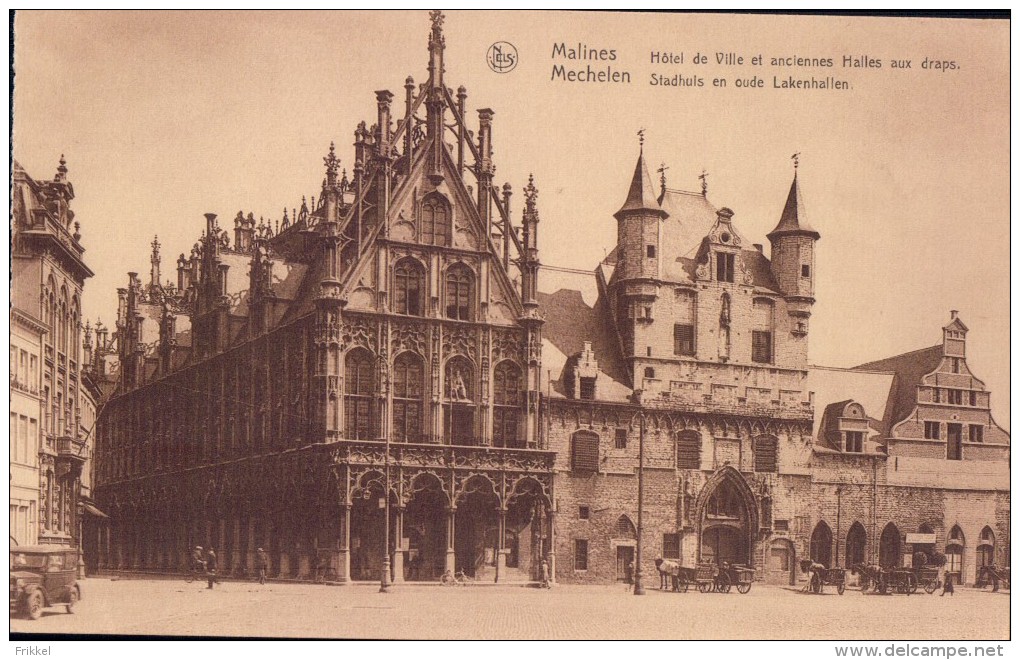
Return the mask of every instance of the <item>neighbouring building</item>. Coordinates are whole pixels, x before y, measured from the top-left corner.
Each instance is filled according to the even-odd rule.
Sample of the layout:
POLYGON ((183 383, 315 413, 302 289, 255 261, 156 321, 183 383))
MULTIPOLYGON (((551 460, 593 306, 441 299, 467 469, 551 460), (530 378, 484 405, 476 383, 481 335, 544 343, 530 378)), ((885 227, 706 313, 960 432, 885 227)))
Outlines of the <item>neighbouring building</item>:
POLYGON ((492 109, 479 109, 474 132, 467 125, 467 92, 445 84, 443 16, 433 12, 426 83, 405 79, 402 117, 394 120, 393 93, 376 91, 377 121, 357 126, 350 178, 330 146, 320 193, 272 221, 239 211, 226 229, 212 213, 193 249, 176 260, 175 282, 163 276, 159 241, 153 240, 148 281, 129 272, 113 335, 104 330, 90 356, 99 405, 93 495, 108 516, 95 538, 100 569, 185 570, 192 546, 215 546, 227 572, 250 574, 256 547, 267 549, 276 578, 378 580, 386 565, 393 581, 435 579, 446 571, 463 570, 481 580, 535 579, 545 558, 558 581, 603 582, 633 579, 640 522, 645 576, 656 558, 753 565, 764 580, 793 584, 803 557, 828 565, 908 563, 915 552, 946 552, 949 572, 970 583, 983 563, 1007 563, 1009 543, 1009 438, 990 416, 989 394, 966 367, 964 323, 954 313, 936 347, 846 370, 811 366, 808 350, 820 233, 809 225, 796 172, 766 249, 741 233, 735 212, 711 203, 703 178, 700 192, 652 186, 642 149, 616 215, 617 245, 591 273, 539 265, 538 192, 532 180, 522 189, 519 226, 511 223, 514 189, 494 182, 492 109))
POLYGON ((91 450, 82 426, 81 298, 85 280, 93 274, 84 261, 79 226, 69 205, 75 194, 62 156, 54 179, 45 181, 31 178, 16 160, 12 166, 12 211, 11 456, 11 536, 16 542, 78 545, 80 530, 80 492, 82 471, 91 450))

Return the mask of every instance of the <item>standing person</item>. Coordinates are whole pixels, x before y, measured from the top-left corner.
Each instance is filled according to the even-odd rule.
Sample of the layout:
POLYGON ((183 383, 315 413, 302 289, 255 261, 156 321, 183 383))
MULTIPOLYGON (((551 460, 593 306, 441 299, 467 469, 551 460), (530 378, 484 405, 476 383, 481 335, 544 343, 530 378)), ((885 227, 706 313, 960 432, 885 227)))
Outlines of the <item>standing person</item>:
POLYGON ((940 596, 944 596, 948 593, 951 597, 955 594, 954 589, 952 575, 946 573, 945 577, 943 590, 940 596))
POLYGON ((213 589, 214 583, 218 582, 216 577, 217 563, 217 557, 213 547, 210 547, 206 555, 206 568, 208 584, 207 589, 213 589))
POLYGON ((549 571, 549 565, 547 560, 543 559, 541 563, 540 568, 541 588, 551 588, 550 578, 549 571))
POLYGON ((194 578, 196 573, 197 574, 204 571, 205 566, 203 550, 201 546, 196 546, 192 553, 191 570, 192 574, 191 578, 194 578))
POLYGON ((255 562, 258 575, 259 584, 264 585, 267 577, 268 563, 268 556, 263 548, 259 547, 256 552, 256 557, 255 562))

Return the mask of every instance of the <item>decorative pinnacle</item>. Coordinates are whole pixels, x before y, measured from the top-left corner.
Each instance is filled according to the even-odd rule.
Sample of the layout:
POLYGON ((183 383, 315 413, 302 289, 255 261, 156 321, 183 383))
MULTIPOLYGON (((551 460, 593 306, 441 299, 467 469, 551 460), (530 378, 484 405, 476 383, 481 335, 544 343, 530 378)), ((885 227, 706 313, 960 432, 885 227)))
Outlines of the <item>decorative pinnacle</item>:
POLYGON ((702 194, 703 196, 707 195, 707 190, 708 188, 707 183, 707 179, 709 174, 704 168, 698 178, 700 179, 701 183, 702 194))
POLYGON ((331 141, 328 155, 324 159, 324 163, 326 167, 327 175, 327 181, 331 186, 335 183, 340 160, 335 156, 335 145, 333 141, 331 141))
POLYGON ((432 25, 432 29, 435 30, 441 31, 442 27, 445 17, 441 10, 430 10, 430 18, 432 25))
POLYGON ((529 180, 527 185, 523 191, 525 196, 526 208, 529 213, 535 211, 537 199, 538 191, 534 184, 534 179, 533 174, 529 174, 529 180))
POLYGON ((157 261, 159 258, 159 253, 161 245, 158 240, 158 235, 155 235, 153 240, 151 244, 152 250, 152 255, 157 261))

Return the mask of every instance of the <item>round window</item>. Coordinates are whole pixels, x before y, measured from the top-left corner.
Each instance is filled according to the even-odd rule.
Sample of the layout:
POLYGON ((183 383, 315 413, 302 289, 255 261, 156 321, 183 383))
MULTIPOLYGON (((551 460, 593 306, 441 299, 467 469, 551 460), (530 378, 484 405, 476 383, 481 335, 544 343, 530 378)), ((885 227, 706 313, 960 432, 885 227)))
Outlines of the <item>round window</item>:
POLYGON ((731 237, 729 233, 723 232, 720 237, 722 242, 724 243, 728 243, 729 242, 731 237))

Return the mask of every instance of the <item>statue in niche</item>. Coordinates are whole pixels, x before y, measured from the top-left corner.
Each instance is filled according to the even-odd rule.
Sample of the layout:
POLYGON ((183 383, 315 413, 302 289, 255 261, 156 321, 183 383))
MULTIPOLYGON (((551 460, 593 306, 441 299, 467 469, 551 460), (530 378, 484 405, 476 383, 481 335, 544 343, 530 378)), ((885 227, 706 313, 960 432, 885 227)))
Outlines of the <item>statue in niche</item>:
POLYGON ((464 401, 469 399, 467 392, 466 384, 464 379, 463 372, 459 367, 453 371, 452 377, 453 376, 450 388, 450 395, 453 400, 464 401))
POLYGON ((724 361, 729 359, 730 353, 730 322, 731 318, 730 299, 728 294, 724 293, 722 297, 722 302, 719 323, 719 357, 724 361))

